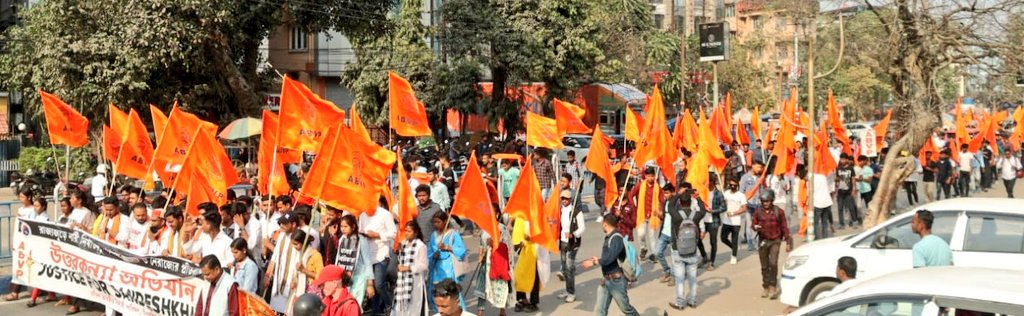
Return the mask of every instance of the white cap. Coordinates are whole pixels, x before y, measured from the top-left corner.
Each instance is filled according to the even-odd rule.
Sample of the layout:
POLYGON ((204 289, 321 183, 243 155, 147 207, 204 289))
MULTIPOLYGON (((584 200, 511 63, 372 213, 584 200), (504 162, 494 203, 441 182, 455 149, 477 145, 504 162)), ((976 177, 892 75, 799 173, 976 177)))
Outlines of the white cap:
POLYGON ((99 164, 96 169, 96 172, 101 174, 105 174, 107 172, 108 168, 106 164, 99 164))

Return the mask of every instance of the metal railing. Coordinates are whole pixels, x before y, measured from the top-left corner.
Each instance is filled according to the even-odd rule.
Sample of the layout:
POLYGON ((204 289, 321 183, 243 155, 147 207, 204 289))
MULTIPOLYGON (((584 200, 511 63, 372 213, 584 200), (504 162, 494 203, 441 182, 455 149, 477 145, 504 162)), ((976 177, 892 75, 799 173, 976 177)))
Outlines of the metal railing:
POLYGON ((14 209, 16 205, 21 203, 17 201, 0 201, 0 265, 3 265, 7 264, 12 256, 12 235, 17 214, 14 209))

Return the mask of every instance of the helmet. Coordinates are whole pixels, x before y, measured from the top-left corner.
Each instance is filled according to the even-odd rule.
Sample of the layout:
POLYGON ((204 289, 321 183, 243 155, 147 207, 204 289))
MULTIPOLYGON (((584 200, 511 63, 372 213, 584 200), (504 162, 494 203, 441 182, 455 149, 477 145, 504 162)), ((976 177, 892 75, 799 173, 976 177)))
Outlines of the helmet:
POLYGON ((322 301, 318 297, 311 293, 307 293, 300 296, 296 301, 293 306, 292 314, 296 316, 310 316, 321 315, 324 308, 322 301))
POLYGON ((761 191, 759 198, 762 201, 774 201, 775 199, 775 194, 773 190, 769 189, 766 189, 761 191))

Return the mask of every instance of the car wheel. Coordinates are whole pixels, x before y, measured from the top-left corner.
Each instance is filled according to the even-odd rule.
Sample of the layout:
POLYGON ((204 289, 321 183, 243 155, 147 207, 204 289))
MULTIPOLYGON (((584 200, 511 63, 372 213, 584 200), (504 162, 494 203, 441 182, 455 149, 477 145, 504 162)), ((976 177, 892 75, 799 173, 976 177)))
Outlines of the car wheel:
POLYGON ((803 299, 801 303, 801 306, 814 302, 817 297, 821 294, 828 291, 832 290, 838 283, 834 281, 830 280, 825 280, 827 281, 822 281, 814 285, 803 299))

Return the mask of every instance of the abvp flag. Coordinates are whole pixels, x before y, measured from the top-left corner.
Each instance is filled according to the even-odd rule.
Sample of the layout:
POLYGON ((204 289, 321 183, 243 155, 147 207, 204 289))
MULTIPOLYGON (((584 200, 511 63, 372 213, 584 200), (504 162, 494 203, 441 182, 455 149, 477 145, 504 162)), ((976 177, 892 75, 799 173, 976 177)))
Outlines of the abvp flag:
POLYGON ((227 201, 227 191, 229 187, 240 182, 237 172, 223 147, 216 139, 214 135, 215 129, 199 128, 195 132, 181 169, 172 186, 177 191, 182 192, 181 187, 186 183, 190 184, 195 181, 200 181, 210 188, 215 200, 216 204, 221 205, 227 201))
POLYGON ((428 136, 432 135, 429 125, 424 105, 417 99, 410 83, 404 78, 393 72, 389 71, 388 76, 389 120, 391 127, 399 135, 408 137, 419 136, 428 136))
MULTIPOLYGON (((157 173, 165 185, 175 182, 175 173, 180 171, 183 162, 198 130, 205 129, 215 134, 217 126, 212 123, 201 120, 196 115, 182 111, 176 105, 171 110, 161 136, 155 148, 153 158, 148 169, 157 173)), ((152 188, 151 172, 146 173, 146 188, 152 188)))
POLYGON ((42 106, 46 120, 51 145, 63 144, 72 147, 81 147, 88 144, 88 131, 89 121, 77 111, 65 103, 56 96, 39 89, 42 106))
POLYGON ((364 212, 373 215, 377 208, 382 186, 385 182, 396 159, 395 154, 353 133, 350 129, 339 123, 329 130, 323 146, 310 169, 309 175, 303 184, 302 191, 305 195, 319 200, 333 207, 349 211, 353 214, 360 214, 364 212))
POLYGON ((114 163, 114 173, 124 175, 131 178, 138 179, 145 179, 147 174, 148 169, 153 157, 154 150, 146 128, 141 119, 138 112, 132 109, 128 117, 128 124, 122 139, 117 158, 114 163))
POLYGON ((328 129, 336 123, 344 120, 345 112, 329 101, 323 99, 314 93, 305 85, 288 77, 284 76, 281 92, 280 118, 278 134, 278 146, 301 151, 318 151, 328 129))
MULTIPOLYGON (((542 233, 542 227, 538 224, 544 220, 543 211, 544 202, 541 193, 540 185, 532 164, 533 159, 528 159, 512 192, 505 206, 504 212, 511 217, 517 217, 531 223, 529 235, 534 236, 542 233)), ((552 193, 551 196, 557 199, 558 193, 552 193)))
MULTIPOLYGON (((469 220, 475 223, 484 231, 493 236, 501 236, 496 219, 492 202, 489 195, 486 191, 486 187, 474 152, 471 153, 469 165, 466 170, 464 175, 461 179, 460 187, 456 195, 450 214, 456 216, 469 220)), ((497 249, 500 239, 499 237, 492 237, 491 240, 493 249, 497 249)))
POLYGON ((616 180, 611 165, 609 157, 610 152, 609 147, 609 143, 603 134, 600 128, 595 128, 593 136, 590 151, 594 155, 589 155, 587 160, 583 165, 596 176, 605 181, 605 201, 595 201, 598 203, 604 202, 606 207, 610 209, 614 203, 618 195, 618 186, 614 185, 616 180))

